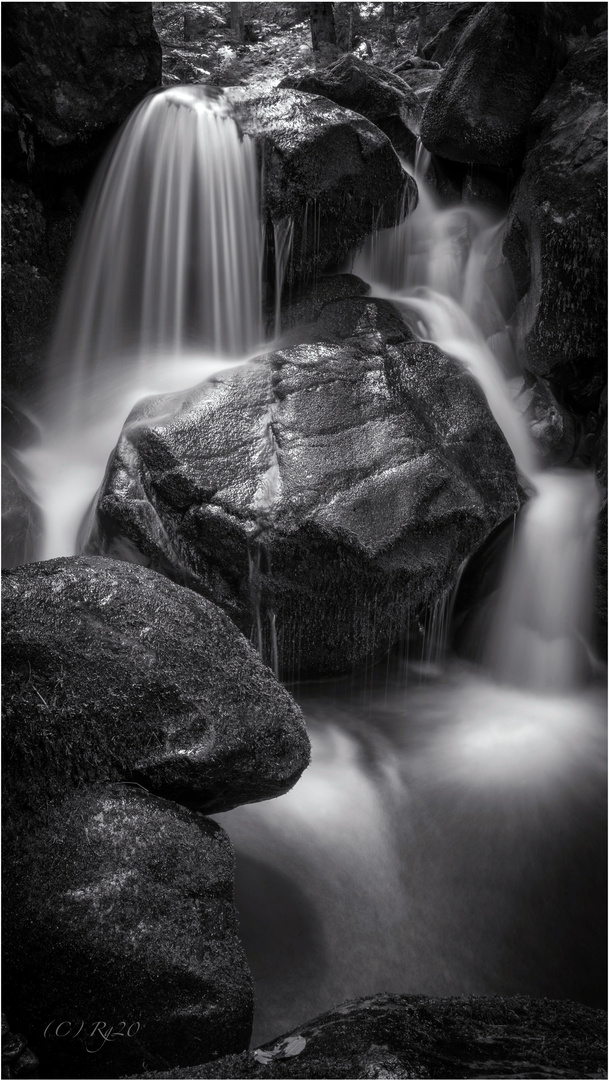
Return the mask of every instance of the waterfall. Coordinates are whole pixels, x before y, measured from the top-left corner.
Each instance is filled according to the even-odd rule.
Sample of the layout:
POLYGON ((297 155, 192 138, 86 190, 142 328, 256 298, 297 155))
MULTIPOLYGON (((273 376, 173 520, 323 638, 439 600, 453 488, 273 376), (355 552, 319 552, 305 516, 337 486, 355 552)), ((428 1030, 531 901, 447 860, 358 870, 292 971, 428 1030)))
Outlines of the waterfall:
POLYGON ((178 86, 147 97, 133 112, 102 166, 87 205, 66 282, 53 345, 53 356, 83 374, 118 353, 134 349, 140 356, 159 351, 180 356, 187 347, 205 348, 228 355, 241 355, 261 341, 261 303, 262 235, 259 212, 258 169, 254 140, 241 134, 222 93, 206 86, 178 86))
POLYGON ((542 691, 557 691, 573 687, 586 672, 589 650, 586 644, 591 599, 591 569, 599 495, 594 475, 577 469, 543 470, 540 455, 524 416, 515 406, 509 382, 518 362, 504 316, 510 301, 511 278, 500 254, 504 223, 485 209, 461 205, 442 208, 425 180, 431 156, 419 146, 414 174, 419 190, 419 206, 404 223, 369 240, 355 260, 353 271, 372 283, 376 293, 387 297, 399 306, 414 332, 460 362, 477 380, 513 454, 519 473, 532 497, 521 516, 510 564, 507 568, 487 649, 487 661, 498 681, 542 691))
POLYGON ((110 148, 89 195, 68 270, 52 346, 45 399, 40 409, 41 442, 21 455, 46 523, 42 559, 73 554, 79 525, 103 474, 104 466, 120 433, 121 423, 137 401, 147 395, 182 389, 252 355, 263 339, 262 300, 263 233, 259 209, 259 171, 254 140, 241 134, 223 91, 209 86, 177 86, 148 96, 135 110, 110 148))

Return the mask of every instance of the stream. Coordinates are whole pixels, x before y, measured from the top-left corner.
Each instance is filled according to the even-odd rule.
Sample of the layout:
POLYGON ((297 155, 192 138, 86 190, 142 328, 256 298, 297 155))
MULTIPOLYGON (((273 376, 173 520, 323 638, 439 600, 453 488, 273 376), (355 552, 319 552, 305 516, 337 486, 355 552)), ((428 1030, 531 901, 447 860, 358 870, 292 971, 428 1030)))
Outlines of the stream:
MULTIPOLYGON (((292 791, 280 798, 217 815, 237 851, 236 891, 243 941, 255 980, 254 1046, 349 998, 384 991, 432 994, 530 994, 604 1005, 606 844, 604 719, 607 705, 590 650, 591 568, 598 497, 595 480, 584 469, 545 469, 512 392, 518 364, 503 314, 507 284, 501 277, 501 222, 479 207, 442 208, 424 182, 429 160, 421 151, 416 170, 420 205, 401 227, 375 237, 355 259, 352 271, 397 305, 415 333, 460 361, 478 380, 514 454, 529 500, 520 518, 481 667, 427 650, 426 661, 410 662, 397 649, 377 667, 339 679, 290 687, 306 715, 313 751, 312 764, 292 791)), ((241 139, 218 94, 183 86, 151 96, 136 110, 95 184, 75 254, 57 328, 46 400, 37 418, 42 442, 21 455, 47 524, 43 558, 73 554, 82 520, 128 412, 146 394, 182 389, 262 350, 260 309, 262 253, 255 156, 247 138, 241 139), (145 268, 142 279, 135 273, 134 250, 145 268)))

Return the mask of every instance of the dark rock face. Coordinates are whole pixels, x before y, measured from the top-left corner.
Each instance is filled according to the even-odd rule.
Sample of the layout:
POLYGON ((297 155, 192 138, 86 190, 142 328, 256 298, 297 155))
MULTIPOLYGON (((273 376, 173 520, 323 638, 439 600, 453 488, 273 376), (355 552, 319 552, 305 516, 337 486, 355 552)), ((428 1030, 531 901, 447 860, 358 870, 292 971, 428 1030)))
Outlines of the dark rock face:
POLYGON ((3 658, 5 758, 9 802, 35 813, 74 785, 111 780, 137 780, 154 793, 207 812, 227 810, 243 802, 271 798, 291 788, 309 761, 309 744, 300 710, 227 617, 202 598, 139 566, 93 558, 65 559, 29 565, 5 572, 3 587, 3 658))
POLYGON ((5 879, 4 918, 5 975, 11 988, 11 1014, 41 1058, 43 1076, 51 1077, 117 1077, 129 1070, 191 1063, 247 1048, 254 1006, 251 978, 239 938, 233 899, 233 853, 228 837, 216 823, 134 787, 111 783, 73 793, 49 813, 47 823, 32 834, 22 831, 17 844, 10 846, 10 880, 5 879), (107 1035, 110 1028, 117 1034, 106 1039, 99 1033, 100 1020, 107 1035))
POLYGON ((447 1078, 557 1076, 581 1080, 606 1075, 606 1013, 571 1002, 521 997, 469 997, 440 999, 420 996, 382 994, 347 1002, 256 1051, 192 1069, 144 1073, 144 1077, 223 1078, 353 1078, 447 1078))
POLYGON ((63 199, 61 207, 55 207, 50 214, 29 185, 5 177, 2 187, 2 288, 3 387, 18 391, 38 376, 47 344, 51 325, 58 305, 61 282, 79 209, 78 201, 72 192, 63 199))
POLYGON ((97 499, 84 550, 147 563, 216 601, 246 633, 258 638, 265 656, 271 658, 276 640, 280 671, 313 674, 340 672, 382 654, 453 581, 460 563, 519 504, 513 460, 474 381, 434 346, 417 342, 390 303, 361 297, 325 304, 318 322, 318 344, 297 345, 263 357, 186 392, 141 402, 127 421, 97 499))
POLYGON ((403 81, 407 83, 416 96, 421 105, 424 107, 433 90, 439 81, 443 72, 439 69, 423 69, 419 70, 411 69, 401 70, 400 77, 403 81))
POLYGON ((344 109, 325 98, 286 89, 254 94, 233 89, 227 92, 235 105, 242 129, 259 140, 264 160, 264 207, 271 224, 290 218, 294 220, 293 255, 286 280, 303 280, 342 260, 377 227, 388 226, 402 219, 407 208, 407 192, 413 200, 416 189, 413 181, 404 173, 389 139, 374 125, 358 114, 344 109))
POLYGON ((4 11, 3 30, 4 45, 8 59, 3 88, 6 101, 5 120, 9 145, 6 149, 16 157, 25 154, 39 168, 73 171, 102 150, 108 139, 147 92, 161 83, 161 48, 153 26, 151 3, 83 3, 77 4, 13 3, 4 11))
POLYGON ((432 39, 424 47, 423 54, 426 59, 435 61, 442 65, 446 64, 468 23, 472 16, 481 10, 484 4, 480 3, 464 2, 457 5, 456 11, 432 39))
POLYGON ((422 110, 419 100, 407 84, 399 76, 347 53, 331 67, 312 72, 300 78, 286 77, 280 86, 323 96, 366 117, 383 131, 391 140, 398 152, 412 156, 415 150, 422 110))
POLYGON ((580 412, 597 409, 606 371, 606 230, 607 113, 606 34, 600 35, 575 52, 532 117, 530 133, 531 148, 526 156, 524 173, 517 187, 508 218, 504 246, 521 300, 515 320, 527 366, 568 393, 568 402, 580 412))
POLYGON ((469 21, 444 70, 442 77, 428 100, 421 124, 421 137, 427 149, 443 157, 458 161, 505 167, 522 159, 525 151, 527 127, 532 113, 552 83, 562 55, 562 34, 559 18, 550 5, 499 3, 489 3, 469 21))
POLYGON ((33 496, 16 463, 7 454, 7 459, 2 462, 2 566, 7 569, 27 562, 36 557, 42 535, 42 516, 33 496))

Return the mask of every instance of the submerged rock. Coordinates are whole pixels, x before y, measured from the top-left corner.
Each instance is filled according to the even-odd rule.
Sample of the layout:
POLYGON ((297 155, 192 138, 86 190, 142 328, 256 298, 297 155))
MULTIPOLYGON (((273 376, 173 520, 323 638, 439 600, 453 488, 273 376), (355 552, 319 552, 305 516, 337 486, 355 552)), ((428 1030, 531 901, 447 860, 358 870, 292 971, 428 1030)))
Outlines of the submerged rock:
POLYGON ((278 89, 256 93, 232 89, 226 92, 236 109, 241 128, 259 141, 264 162, 264 209, 271 234, 273 226, 292 218, 294 225, 292 254, 287 271, 286 281, 304 280, 343 260, 376 228, 393 225, 402 219, 417 192, 414 183, 404 172, 388 137, 367 119, 322 97, 287 89, 278 89))
POLYGON ((382 130, 391 140, 398 152, 413 156, 419 131, 419 124, 422 113, 422 107, 416 95, 402 78, 376 65, 348 54, 329 67, 312 72, 300 77, 287 77, 281 82, 280 86, 323 96, 366 117, 382 130))
POLYGON ((468 23, 427 103, 421 123, 421 137, 427 149, 443 157, 458 161, 504 167, 521 160, 525 153, 527 127, 532 113, 552 83, 562 55, 562 39, 559 18, 551 5, 517 5, 510 3, 487 3, 468 23))
POLYGON ((309 761, 309 742, 300 710, 228 618, 203 598, 142 567, 94 558, 63 558, 6 571, 3 582, 3 688, 6 788, 8 802, 20 811, 42 813, 47 803, 76 785, 111 780, 137 780, 154 793, 206 812, 224 811, 244 802, 271 798, 291 788, 309 761))
POLYGON ((3 13, 3 73, 5 153, 16 162, 25 156, 38 169, 73 171, 102 151, 109 138, 148 91, 161 84, 161 48, 153 25, 151 4, 131 3, 112 5, 95 3, 79 4, 13 3, 3 13))
POLYGON ((266 1078, 391 1078, 395 1080, 422 1078, 448 1078, 557 1076, 576 1079, 606 1077, 606 1013, 576 1003, 524 997, 465 997, 441 998, 387 994, 350 1001, 252 1052, 190 1069, 143 1073, 150 1078, 266 1078))
POLYGON ((509 212, 503 248, 512 268, 520 302, 514 321, 525 362, 533 372, 549 379, 567 398, 568 404, 578 412, 596 411, 606 376, 607 213, 606 208, 607 141, 607 33, 588 42, 574 53, 533 116, 529 136, 531 147, 509 212))
POLYGON ((109 784, 73 793, 50 812, 44 825, 31 832, 23 827, 16 843, 4 851, 11 869, 3 904, 5 978, 10 988, 11 1016, 39 1055, 44 1077, 117 1077, 135 1069, 186 1065, 248 1048, 253 1012, 252 982, 239 937, 233 898, 234 857, 229 839, 215 822, 144 792, 136 786, 109 784))
POLYGON ((112 456, 83 541, 83 550, 148 564, 217 602, 283 673, 320 674, 343 671, 383 654, 451 586, 460 564, 519 503, 514 461, 474 380, 434 346, 417 341, 390 303, 356 296, 324 305, 317 327, 319 342, 297 345, 263 356, 183 393, 147 399, 132 411, 112 456))

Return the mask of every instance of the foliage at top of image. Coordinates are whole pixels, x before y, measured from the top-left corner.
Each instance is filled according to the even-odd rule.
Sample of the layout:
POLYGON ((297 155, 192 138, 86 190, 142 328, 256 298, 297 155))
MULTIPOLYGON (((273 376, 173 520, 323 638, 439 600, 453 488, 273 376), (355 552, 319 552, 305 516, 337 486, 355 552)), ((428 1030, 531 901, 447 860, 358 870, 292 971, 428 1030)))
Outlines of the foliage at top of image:
MULTIPOLYGON (((436 31, 438 22, 445 21, 455 4, 428 4, 406 3, 382 4, 345 2, 331 5, 334 39, 332 43, 321 41, 313 51, 309 3, 184 3, 161 2, 152 4, 154 23, 164 52, 164 84, 207 82, 218 85, 256 85, 278 81, 287 74, 294 76, 335 61, 343 52, 352 51, 385 66, 394 67, 421 47, 436 31)), ((313 7, 328 9, 330 5, 320 4, 313 7)))

